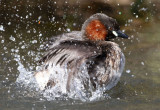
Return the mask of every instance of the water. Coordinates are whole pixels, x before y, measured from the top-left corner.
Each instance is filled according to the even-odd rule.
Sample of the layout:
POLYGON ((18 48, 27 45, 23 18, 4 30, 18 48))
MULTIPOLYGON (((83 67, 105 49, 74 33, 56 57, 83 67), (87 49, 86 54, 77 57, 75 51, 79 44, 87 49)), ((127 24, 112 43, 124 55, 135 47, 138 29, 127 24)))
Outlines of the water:
MULTIPOLYGON (((2 62, 1 63, 0 74, 1 72, 0 83, 1 88, 0 92, 1 102, 0 106, 5 109, 5 108, 12 109, 35 109, 96 109, 100 108, 117 109, 119 108, 124 109, 157 109, 159 108, 160 98, 160 90, 159 86, 160 82, 159 77, 160 79, 160 63, 159 65, 160 57, 160 43, 159 45, 160 40, 159 23, 154 23, 151 25, 147 26, 137 34, 135 36, 134 33, 128 33, 135 37, 128 40, 119 40, 121 41, 116 40, 124 50, 123 50, 126 57, 126 66, 120 81, 117 86, 112 89, 107 91, 108 97, 104 99, 91 102, 84 102, 77 100, 63 98, 51 99, 44 98, 42 94, 38 93, 35 88, 28 84, 28 86, 22 85, 18 85, 15 83, 17 79, 20 74, 22 75, 27 73, 28 78, 32 77, 32 71, 36 70, 37 65, 37 61, 39 60, 42 55, 44 51, 41 47, 42 44, 38 43, 29 42, 25 39, 18 41, 18 37, 13 40, 4 38, 4 34, 10 36, 10 34, 6 33, 2 33, 1 38, 1 54, 0 58, 2 62), (34 88, 33 92, 30 90, 29 88, 34 88), (123 47, 122 43, 123 41, 125 45, 123 47)), ((21 80, 27 84, 27 80, 21 80)), ((40 42, 38 36, 36 41, 40 42)), ((26 36, 23 33, 22 36, 26 36)), ((23 78, 23 76, 20 77, 23 78)))
MULTIPOLYGON (((57 19, 57 16, 50 16, 50 21, 54 22, 52 24, 44 22, 44 18, 41 14, 31 20, 30 16, 37 16, 33 13, 29 12, 25 15, 22 14, 22 18, 13 12, 9 15, 13 20, 12 15, 18 19, 20 23, 17 24, 17 22, 8 18, 4 20, 0 26, 0 61, 1 59, 0 68, 0 109, 5 110, 5 109, 12 110, 22 110, 20 109, 29 110, 37 110, 70 109, 86 109, 90 110, 91 109, 95 110, 100 109, 110 109, 114 110, 121 109, 126 109, 133 110, 140 109, 144 110, 149 109, 160 109, 160 87, 159 89, 160 81, 160 41, 160 32, 159 30, 160 24, 157 19, 156 21, 152 20, 150 24, 147 22, 139 27, 130 24, 130 21, 135 21, 130 18, 130 19, 125 26, 127 27, 122 27, 130 37, 128 40, 124 39, 115 39, 114 41, 118 43, 122 49, 125 55, 126 59, 126 65, 123 73, 119 83, 115 87, 110 90, 106 92, 106 96, 96 100, 83 102, 83 100, 78 99, 66 98, 66 96, 56 97, 51 95, 45 94, 37 89, 34 80, 33 75, 34 71, 39 70, 39 66, 38 61, 42 56, 45 50, 46 43, 52 35, 56 35, 65 32, 75 30, 80 30, 81 24, 84 20, 83 18, 79 21, 72 17, 68 19, 65 15, 61 19, 57 19), (25 19, 30 19, 29 22, 25 19), (37 20, 42 20, 40 22, 37 20)), ((16 11, 18 7, 13 7, 16 11)), ((123 12, 119 15, 123 15, 124 11, 123 12)), ((7 10, 6 13, 10 13, 7 10)), ((139 17, 135 18, 139 20, 139 17)))

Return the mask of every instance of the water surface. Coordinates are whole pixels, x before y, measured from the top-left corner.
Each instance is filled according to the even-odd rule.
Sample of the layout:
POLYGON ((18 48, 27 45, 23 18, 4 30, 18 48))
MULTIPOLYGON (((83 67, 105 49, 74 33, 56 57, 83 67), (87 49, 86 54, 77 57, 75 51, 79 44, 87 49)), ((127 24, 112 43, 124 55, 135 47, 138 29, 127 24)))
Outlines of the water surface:
MULTIPOLYGON (((82 18, 80 22, 76 21, 76 20, 70 23, 74 24, 71 29, 69 25, 61 27, 64 25, 58 22, 55 29, 55 25, 47 23, 38 23, 35 21, 30 22, 28 26, 23 24, 22 22, 18 24, 9 21, 0 25, 0 61, 1 59, 0 68, 0 105, 1 109, 14 110, 19 110, 23 109, 26 110, 30 109, 35 110, 40 109, 49 110, 58 109, 62 110, 63 109, 85 109, 89 110, 91 109, 95 110, 100 109, 110 109, 115 110, 119 109, 130 110, 135 110, 140 109, 142 110, 151 109, 155 110, 160 108, 160 73, 160 30, 159 32, 160 23, 156 21, 152 21, 150 24, 148 23, 141 25, 141 28, 137 27, 128 26, 127 28, 122 25, 122 29, 126 29, 126 33, 130 36, 130 39, 115 39, 114 41, 118 43, 122 49, 125 55, 126 59, 126 65, 120 81, 117 85, 106 93, 108 97, 99 100, 83 102, 82 100, 78 100, 62 98, 45 98, 43 94, 39 94, 32 84, 28 83, 28 80, 31 80, 33 72, 39 69, 38 60, 43 56, 45 49, 46 43, 51 36, 55 35, 75 29, 80 30, 81 24, 84 20, 82 18), (18 80, 19 76, 21 81, 18 80), (26 74, 28 75, 26 78, 26 74), (25 83, 25 85, 21 83, 25 83)), ((64 24, 67 23, 63 20, 64 24)))

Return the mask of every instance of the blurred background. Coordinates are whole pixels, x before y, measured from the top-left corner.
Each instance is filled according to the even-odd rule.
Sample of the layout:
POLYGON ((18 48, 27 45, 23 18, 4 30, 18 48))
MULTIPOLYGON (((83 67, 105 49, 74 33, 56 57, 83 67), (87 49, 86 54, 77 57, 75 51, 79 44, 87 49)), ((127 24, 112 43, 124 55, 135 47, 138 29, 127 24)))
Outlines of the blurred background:
POLYGON ((28 110, 28 109, 37 110, 41 109, 45 110, 54 109, 86 109, 90 110, 104 109, 115 110, 119 109, 128 110, 135 110, 139 109, 144 110, 155 110, 160 108, 160 36, 160 0, 44 0, 0 0, 0 72, 0 108, 3 110, 19 110, 23 109, 28 110), (114 42, 118 43, 122 49, 126 57, 126 65, 120 81, 117 86, 107 92, 110 98, 93 102, 85 102, 70 100, 48 100, 41 97, 34 96, 27 88, 19 87, 16 83, 20 74, 26 74, 24 73, 38 70, 38 60, 43 56, 48 39, 59 34, 76 30, 80 30, 83 23, 88 17, 96 13, 104 13, 116 19, 124 32, 130 36, 129 40, 123 39, 115 39, 114 42))

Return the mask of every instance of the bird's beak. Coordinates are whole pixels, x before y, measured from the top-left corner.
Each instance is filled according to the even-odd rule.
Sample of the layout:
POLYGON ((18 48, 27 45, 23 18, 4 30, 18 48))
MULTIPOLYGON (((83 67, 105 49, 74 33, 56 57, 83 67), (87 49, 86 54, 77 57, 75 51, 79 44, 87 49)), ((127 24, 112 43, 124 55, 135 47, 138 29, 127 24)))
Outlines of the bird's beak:
POLYGON ((122 31, 118 30, 119 31, 112 31, 113 35, 117 37, 126 38, 128 38, 128 35, 124 34, 122 31))

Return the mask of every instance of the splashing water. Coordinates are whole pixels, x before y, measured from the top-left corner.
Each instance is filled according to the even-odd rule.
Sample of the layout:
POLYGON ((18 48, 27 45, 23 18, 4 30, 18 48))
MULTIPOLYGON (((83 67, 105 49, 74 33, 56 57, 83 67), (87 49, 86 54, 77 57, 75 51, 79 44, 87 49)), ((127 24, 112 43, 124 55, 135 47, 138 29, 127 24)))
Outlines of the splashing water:
MULTIPOLYGON (((107 95, 109 94, 104 93, 106 89, 103 87, 97 87, 96 90, 94 90, 89 79, 89 76, 86 69, 85 65, 82 66, 81 69, 77 75, 73 80, 73 85, 71 88, 72 91, 68 92, 67 92, 65 83, 67 82, 68 75, 64 74, 60 74, 59 76, 56 76, 58 81, 60 81, 60 83, 56 84, 54 87, 50 88, 46 88, 45 90, 41 90, 36 82, 33 71, 28 71, 21 62, 19 56, 20 55, 15 55, 15 59, 14 60, 18 63, 18 67, 17 69, 20 73, 16 81, 16 84, 20 85, 20 86, 25 88, 25 90, 29 91, 28 94, 32 97, 40 98, 40 100, 44 99, 48 100, 65 99, 65 100, 72 99, 84 101, 93 101, 102 100, 107 98, 111 98, 107 95), (89 80, 87 86, 89 87, 84 87, 84 79, 87 80, 89 80), (42 94, 43 98, 40 97, 42 94)), ((36 67, 39 68, 41 67, 36 67)), ((53 71, 52 69, 51 71, 53 71)))

